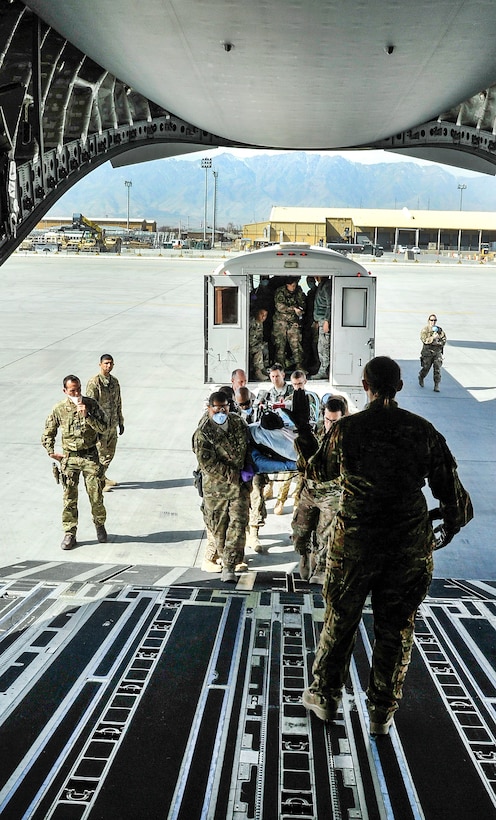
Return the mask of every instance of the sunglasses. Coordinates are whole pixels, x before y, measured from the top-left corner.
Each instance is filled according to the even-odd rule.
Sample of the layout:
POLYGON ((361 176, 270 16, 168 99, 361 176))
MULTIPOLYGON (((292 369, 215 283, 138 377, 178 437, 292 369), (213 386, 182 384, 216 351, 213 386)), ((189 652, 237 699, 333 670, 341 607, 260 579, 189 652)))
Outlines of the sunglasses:
POLYGON ((245 408, 251 406, 251 400, 249 400, 245 402, 239 402, 239 406, 245 408))

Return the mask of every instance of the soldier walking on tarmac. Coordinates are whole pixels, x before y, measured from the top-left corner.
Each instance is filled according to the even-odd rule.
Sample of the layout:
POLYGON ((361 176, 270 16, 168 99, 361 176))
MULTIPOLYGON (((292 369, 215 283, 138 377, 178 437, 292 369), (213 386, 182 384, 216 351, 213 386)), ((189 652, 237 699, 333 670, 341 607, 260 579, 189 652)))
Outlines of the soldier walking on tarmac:
POLYGON ((107 533, 105 528, 106 512, 103 502, 101 474, 102 470, 98 456, 97 445, 98 436, 107 430, 107 420, 105 414, 95 400, 81 395, 81 383, 78 377, 72 374, 65 377, 63 384, 64 400, 55 405, 45 423, 45 429, 41 440, 50 457, 58 462, 62 473, 64 490, 62 522, 65 533, 61 546, 66 551, 76 546, 76 535, 78 520, 78 491, 79 477, 82 472, 90 504, 98 541, 104 544, 107 540, 107 533), (55 452, 55 441, 60 427, 62 435, 62 453, 55 452))
POLYGON ((119 382, 115 376, 111 375, 114 365, 113 357, 109 354, 103 354, 100 358, 100 372, 89 380, 86 389, 87 395, 95 400, 103 410, 108 420, 108 426, 104 434, 100 436, 97 444, 100 462, 103 469, 102 479, 104 483, 103 488, 105 493, 118 483, 109 478, 106 474, 107 469, 114 457, 117 443, 117 427, 120 436, 124 433, 124 419, 122 411, 122 402, 119 382))
POLYGON ((420 338, 423 344, 420 357, 421 367, 418 377, 420 387, 424 387, 424 380, 432 366, 434 378, 434 392, 440 392, 441 370, 443 359, 443 350, 447 340, 446 335, 442 328, 437 325, 437 318, 435 314, 430 314, 428 320, 428 325, 423 328, 420 334, 420 338))

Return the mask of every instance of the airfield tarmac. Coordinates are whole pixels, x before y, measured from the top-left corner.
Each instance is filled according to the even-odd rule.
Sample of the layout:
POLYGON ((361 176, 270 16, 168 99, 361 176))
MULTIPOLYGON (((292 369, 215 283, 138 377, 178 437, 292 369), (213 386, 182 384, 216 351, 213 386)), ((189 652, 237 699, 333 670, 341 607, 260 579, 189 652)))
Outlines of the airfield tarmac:
POLYGON ((267 555, 247 554, 249 569, 234 586, 201 571, 204 530, 192 473, 191 437, 210 389, 202 384, 203 344, 203 278, 220 260, 210 257, 13 257, 0 270, 0 397, 3 462, 0 582, 0 814, 8 820, 105 820, 109 817, 190 820, 287 820, 296 817, 428 820, 493 817, 496 805, 495 567, 494 554, 494 405, 496 397, 495 268, 468 264, 369 260, 378 281, 376 352, 399 359, 405 382, 399 404, 430 419, 447 438, 474 504, 475 518, 435 560, 435 579, 417 617, 415 646, 402 705, 388 738, 370 738, 365 698, 373 637, 371 607, 366 604, 341 708, 335 722, 325 725, 301 706, 301 692, 310 679, 313 655, 324 613, 321 590, 299 579, 290 539, 291 504, 280 517, 273 514, 273 500, 261 536, 269 548, 267 555), (85 492, 81 491, 77 549, 61 552, 61 489, 53 481, 51 463, 39 442, 45 417, 61 395, 62 377, 74 371, 85 382, 95 372, 102 352, 113 354, 123 394, 126 425, 110 475, 120 484, 106 495, 109 543, 97 544, 85 492), (432 309, 449 336, 440 395, 418 385, 419 331, 432 309))
MULTIPOLYGON (((199 568, 204 545, 204 531, 197 493, 191 482, 195 463, 190 440, 211 387, 203 385, 203 277, 219 264, 222 255, 165 257, 128 255, 44 256, 17 253, 0 269, 0 333, 1 435, 4 469, 0 492, 2 507, 2 564, 9 565, 27 561, 126 564, 142 567, 149 581, 167 583, 172 568, 199 568), (39 443, 45 419, 53 405, 62 398, 62 377, 72 372, 84 383, 98 371, 99 356, 110 351, 122 387, 125 427, 110 474, 120 485, 106 495, 108 544, 97 543, 84 488, 80 494, 80 519, 77 548, 61 553, 61 491, 52 478, 52 463, 39 443)), ((472 497, 476 517, 446 550, 436 554, 435 577, 496 579, 494 551, 495 410, 496 392, 496 266, 443 260, 439 263, 395 262, 387 256, 368 262, 377 279, 376 354, 391 355, 401 363, 405 385, 399 397, 400 405, 427 418, 444 434, 458 462, 460 475, 472 497), (440 395, 433 393, 430 375, 422 391, 417 383, 420 329, 433 309, 448 336, 440 395)), ((274 516, 269 501, 269 516, 260 536, 269 548, 267 555, 248 554, 251 568, 290 570, 297 562, 289 537, 292 503, 287 504, 284 516, 274 516)))

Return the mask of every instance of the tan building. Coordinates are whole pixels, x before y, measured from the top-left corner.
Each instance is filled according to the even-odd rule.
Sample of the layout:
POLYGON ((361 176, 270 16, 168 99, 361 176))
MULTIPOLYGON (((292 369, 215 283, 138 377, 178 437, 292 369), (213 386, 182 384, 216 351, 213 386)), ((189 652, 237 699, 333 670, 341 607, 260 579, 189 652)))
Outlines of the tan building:
POLYGON ((440 251, 444 250, 479 251, 482 243, 496 243, 496 213, 490 212, 417 210, 401 209, 309 208, 274 206, 268 221, 244 225, 243 237, 247 244, 258 245, 268 242, 293 241, 315 244, 331 242, 358 242, 365 236, 372 242, 383 246, 385 250, 393 250, 400 245, 417 246, 424 250, 440 251))

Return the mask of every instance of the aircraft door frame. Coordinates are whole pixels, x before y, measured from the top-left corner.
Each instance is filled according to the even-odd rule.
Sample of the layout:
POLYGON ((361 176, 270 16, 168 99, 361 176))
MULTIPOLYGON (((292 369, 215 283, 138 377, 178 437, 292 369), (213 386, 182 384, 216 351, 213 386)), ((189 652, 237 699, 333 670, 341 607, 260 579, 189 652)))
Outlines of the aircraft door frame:
POLYGON ((376 279, 372 277, 360 277, 334 276, 333 281, 330 363, 330 381, 335 387, 346 388, 361 388, 361 383, 364 364, 374 356, 375 344, 376 288, 376 279))
POLYGON ((238 368, 248 371, 248 332, 249 328, 248 309, 248 278, 243 274, 237 275, 224 274, 205 276, 205 308, 204 319, 205 323, 204 378, 206 384, 230 384, 232 370, 238 368))

